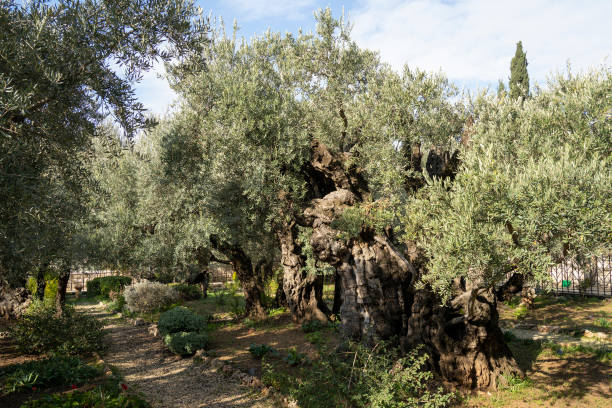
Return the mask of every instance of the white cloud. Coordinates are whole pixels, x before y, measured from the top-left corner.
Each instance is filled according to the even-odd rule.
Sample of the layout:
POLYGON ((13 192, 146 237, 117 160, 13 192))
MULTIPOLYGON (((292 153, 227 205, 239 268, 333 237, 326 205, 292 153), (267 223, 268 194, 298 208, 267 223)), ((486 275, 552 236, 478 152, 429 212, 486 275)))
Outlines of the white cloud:
POLYGON ((361 46, 380 51, 382 59, 388 62, 396 69, 400 69, 404 64, 429 70, 441 69, 452 79, 464 82, 508 80, 509 66, 517 41, 521 40, 528 57, 530 78, 542 82, 550 72, 564 69, 567 60, 578 69, 600 64, 612 53, 612 2, 604 0, 535 0, 525 1, 467 0, 463 1, 421 0, 408 1, 388 0, 364 0, 359 8, 351 10, 350 18, 354 25, 353 36, 361 46))

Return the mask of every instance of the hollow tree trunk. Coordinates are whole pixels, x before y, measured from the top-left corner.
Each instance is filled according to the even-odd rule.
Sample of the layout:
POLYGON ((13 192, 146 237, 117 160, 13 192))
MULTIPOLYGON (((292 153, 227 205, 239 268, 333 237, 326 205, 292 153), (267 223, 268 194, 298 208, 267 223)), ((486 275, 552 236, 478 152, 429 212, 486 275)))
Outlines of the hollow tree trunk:
POLYGON ((327 306, 323 300, 323 278, 314 274, 310 274, 304 270, 305 263, 305 259, 301 252, 301 248, 296 244, 295 240, 297 235, 296 226, 293 224, 278 233, 278 236, 281 247, 281 263, 283 266, 283 287, 287 303, 294 321, 299 322, 313 320, 328 321, 330 312, 327 306))
POLYGON ((521 371, 504 341, 498 322, 496 299, 493 291, 471 287, 463 282, 457 283, 451 303, 442 307, 441 300, 429 289, 417 290, 414 284, 424 271, 420 266, 425 264, 422 259, 408 260, 386 237, 363 230, 359 236, 346 240, 337 240, 338 232, 323 220, 333 220, 329 212, 342 210, 342 202, 352 202, 354 198, 347 191, 339 190, 319 200, 306 212, 315 227, 310 241, 315 255, 335 267, 340 278, 344 301, 340 309, 342 332, 348 337, 371 344, 380 339, 400 338, 403 347, 411 347, 423 344, 433 366, 445 378, 466 387, 483 389, 495 387, 497 379, 502 373, 521 375, 521 371))
POLYGON ((58 283, 56 296, 55 300, 56 314, 60 316, 63 314, 65 304, 67 287, 69 281, 70 275, 70 266, 62 266, 58 278, 58 283))

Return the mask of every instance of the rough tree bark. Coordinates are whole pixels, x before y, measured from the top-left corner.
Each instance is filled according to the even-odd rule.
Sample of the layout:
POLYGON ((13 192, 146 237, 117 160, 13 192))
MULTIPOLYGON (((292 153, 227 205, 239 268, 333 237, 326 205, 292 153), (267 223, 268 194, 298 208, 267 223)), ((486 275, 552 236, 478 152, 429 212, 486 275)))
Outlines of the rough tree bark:
MULTIPOLYGON (((428 288, 417 290, 415 284, 425 271, 426 260, 415 247, 402 251, 396 247, 388 235, 363 228, 358 236, 347 239, 338 239, 338 232, 331 225, 346 208, 358 204, 367 193, 363 183, 354 181, 360 179, 356 169, 346 169, 338 164, 343 158, 334 156, 318 143, 312 157, 312 167, 336 187, 322 198, 313 198, 299 220, 304 225, 314 228, 310 241, 316 258, 334 266, 340 278, 343 302, 340 308, 342 332, 348 337, 369 342, 379 339, 399 338, 402 346, 407 347, 423 344, 433 367, 446 379, 467 387, 483 389, 494 388, 501 373, 521 375, 521 371, 504 341, 498 322, 496 299, 492 290, 479 287, 477 283, 456 282, 451 301, 446 305, 428 288)), ((428 170, 434 175, 449 174, 457 156, 431 151, 428 160, 428 170)))
POLYGON ((342 296, 342 292, 341 279, 340 274, 336 273, 334 275, 334 294, 332 310, 332 314, 337 315, 340 313, 341 306, 343 301, 342 296))
POLYGON ((1 317, 7 320, 16 319, 20 318, 22 314, 26 311, 31 302, 31 300, 26 289, 22 287, 18 288, 11 288, 7 283, 0 281, 0 317, 1 317))
POLYGON ((313 320, 328 321, 330 312, 322 297, 323 293, 323 281, 321 276, 310 274, 304 270, 306 259, 301 253, 301 247, 296 243, 297 233, 297 227, 294 223, 285 227, 283 231, 278 233, 278 237, 281 247, 281 263, 283 267, 283 287, 287 303, 294 321, 299 322, 313 320))

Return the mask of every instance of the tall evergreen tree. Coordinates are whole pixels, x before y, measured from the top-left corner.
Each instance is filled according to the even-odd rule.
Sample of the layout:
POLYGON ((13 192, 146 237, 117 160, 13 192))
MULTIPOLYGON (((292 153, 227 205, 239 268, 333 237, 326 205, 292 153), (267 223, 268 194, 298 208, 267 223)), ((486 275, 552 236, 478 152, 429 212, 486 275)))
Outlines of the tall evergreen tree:
POLYGON ((522 42, 518 41, 515 54, 511 61, 511 74, 509 84, 511 98, 515 99, 519 97, 525 98, 529 96, 529 78, 527 68, 528 63, 527 61, 526 54, 523 50, 522 42))

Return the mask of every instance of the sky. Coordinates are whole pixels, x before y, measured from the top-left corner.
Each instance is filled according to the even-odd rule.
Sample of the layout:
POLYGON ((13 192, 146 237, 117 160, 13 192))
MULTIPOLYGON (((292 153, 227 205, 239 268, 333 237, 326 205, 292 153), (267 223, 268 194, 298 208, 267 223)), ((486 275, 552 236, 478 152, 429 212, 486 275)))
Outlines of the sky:
MULTIPOLYGON (((569 61, 573 73, 603 64, 612 65, 612 0, 516 0, 512 1, 490 0, 376 0, 330 1, 310 0, 277 1, 267 0, 197 0, 205 14, 223 18, 226 26, 230 30, 235 19, 240 29, 238 34, 247 38, 266 31, 291 32, 314 30, 313 11, 330 6, 335 17, 343 15, 353 24, 352 37, 362 47, 378 51, 383 61, 400 71, 404 65, 430 71, 442 71, 457 85, 473 92, 486 86, 496 90, 499 79, 508 80, 510 61, 514 54, 517 42, 522 41, 527 57, 531 84, 543 84, 551 73, 565 70, 569 61)), ((163 78, 163 66, 159 63, 153 71, 146 73, 142 82, 136 85, 137 96, 147 109, 156 114, 165 114, 176 97, 163 78)))

